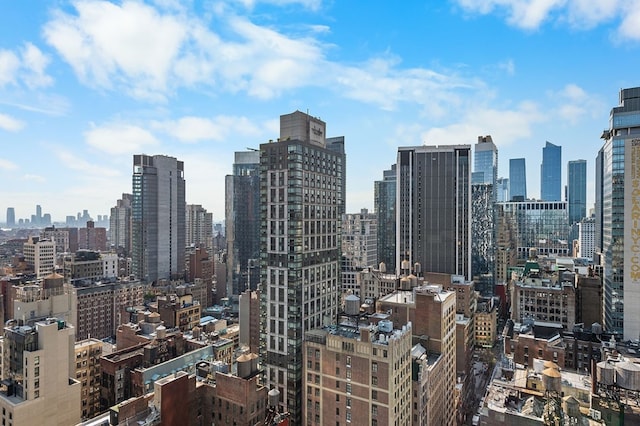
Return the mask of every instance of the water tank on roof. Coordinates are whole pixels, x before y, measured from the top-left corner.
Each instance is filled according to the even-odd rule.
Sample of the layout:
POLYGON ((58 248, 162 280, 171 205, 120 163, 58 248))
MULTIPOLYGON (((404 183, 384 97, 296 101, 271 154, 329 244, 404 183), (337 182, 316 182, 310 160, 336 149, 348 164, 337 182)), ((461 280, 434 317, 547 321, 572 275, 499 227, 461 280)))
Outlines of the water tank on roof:
POLYGON ((557 369, 553 368, 548 368, 542 372, 542 380, 544 389, 548 391, 561 392, 561 374, 557 369))
POLYGON ((411 290, 411 281, 406 277, 402 277, 400 280, 400 287, 399 285, 400 290, 411 290))
POLYGON ((592 333, 596 335, 601 335, 602 333, 602 325, 596 322, 597 323, 593 323, 591 329, 592 333))
POLYGON ((268 403, 270 407, 274 407, 278 406, 279 403, 280 393, 275 387, 268 392, 268 403))
POLYGON ((345 313, 348 315, 358 315, 360 310, 360 300, 358 296, 352 295, 348 295, 345 299, 345 313))
POLYGON ((563 399, 563 407, 564 411, 569 417, 576 418, 581 418, 580 405, 579 401, 575 397, 571 396, 568 396, 563 399))
POLYGON ((390 320, 383 320, 379 321, 378 326, 379 331, 384 332, 392 332, 393 330, 393 322, 390 320))
POLYGON ((640 391, 640 365, 631 362, 625 361, 616 364, 615 368, 616 372, 616 381, 617 385, 625 389, 635 391, 640 391))
POLYGON ((422 272, 421 269, 421 264, 418 262, 417 261, 414 265, 414 274, 420 274, 422 272))
POLYGON ((612 364, 605 361, 602 361, 596 364, 596 381, 601 384, 608 386, 614 385, 615 381, 615 370, 612 364))
POLYGON ((246 378, 250 377, 251 373, 251 358, 246 354, 238 356, 237 360, 238 376, 242 378, 246 378))
POLYGON ((166 337, 166 327, 162 325, 159 325, 156 329, 156 335, 158 339, 165 339, 166 337))
POLYGON ((380 262, 379 267, 379 271, 382 273, 386 273, 386 266, 385 262, 380 262))

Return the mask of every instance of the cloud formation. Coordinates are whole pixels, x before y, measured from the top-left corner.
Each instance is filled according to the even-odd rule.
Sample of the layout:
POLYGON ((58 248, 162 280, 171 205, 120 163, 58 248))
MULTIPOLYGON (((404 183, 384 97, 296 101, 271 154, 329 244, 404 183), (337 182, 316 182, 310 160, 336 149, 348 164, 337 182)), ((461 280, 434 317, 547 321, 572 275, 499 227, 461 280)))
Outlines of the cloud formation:
POLYGON ((528 30, 535 30, 548 22, 561 23, 568 23, 572 29, 587 30, 600 25, 612 23, 617 27, 616 34, 619 39, 626 40, 640 41, 640 1, 635 0, 492 0, 454 0, 466 13, 486 15, 495 13, 505 17, 507 23, 512 26, 528 30))
POLYGON ((4 49, 0 49, 0 88, 9 85, 17 86, 22 84, 31 89, 43 88, 49 86, 53 83, 53 79, 46 73, 46 69, 50 62, 50 58, 46 55, 37 47, 31 43, 27 42, 16 52, 4 49))
POLYGON ((103 126, 96 126, 84 133, 86 143, 100 151, 115 155, 139 153, 144 151, 146 147, 154 146, 159 144, 158 140, 147 130, 132 124, 110 123, 103 126))
POLYGON ((223 141, 227 140, 231 137, 239 135, 253 137, 260 135, 260 129, 252 121, 245 117, 220 116, 213 118, 208 118, 192 116, 188 116, 175 120, 171 120, 162 122, 156 121, 150 125, 154 128, 164 132, 183 142, 216 141, 223 141))
POLYGON ((25 126, 23 122, 8 115, 0 113, 0 128, 7 131, 16 132, 20 130, 25 126))

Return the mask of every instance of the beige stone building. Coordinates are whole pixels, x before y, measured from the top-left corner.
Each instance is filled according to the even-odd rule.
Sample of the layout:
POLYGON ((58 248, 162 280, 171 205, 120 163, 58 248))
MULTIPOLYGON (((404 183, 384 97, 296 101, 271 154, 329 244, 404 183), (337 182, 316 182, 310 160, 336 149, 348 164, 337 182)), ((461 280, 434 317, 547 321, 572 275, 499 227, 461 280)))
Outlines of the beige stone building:
POLYGON ((456 382, 456 293, 444 290, 441 285, 420 285, 415 287, 410 291, 397 291, 380 299, 377 304, 377 312, 388 312, 394 324, 406 324, 411 322, 413 336, 420 339, 425 349, 433 356, 440 353, 442 365, 437 367, 438 376, 428 383, 429 389, 424 391, 416 391, 418 395, 428 391, 430 395, 425 406, 427 423, 413 423, 428 425, 454 425, 456 417, 456 403, 454 390, 456 382))
POLYGON ((10 322, 4 329, 4 336, 1 341, 3 362, 2 369, 2 384, 0 388, 0 408, 2 424, 6 426, 37 425, 75 425, 81 421, 81 383, 71 377, 75 374, 74 357, 74 328, 62 320, 48 319, 37 322, 33 326, 19 325, 17 321, 10 322))

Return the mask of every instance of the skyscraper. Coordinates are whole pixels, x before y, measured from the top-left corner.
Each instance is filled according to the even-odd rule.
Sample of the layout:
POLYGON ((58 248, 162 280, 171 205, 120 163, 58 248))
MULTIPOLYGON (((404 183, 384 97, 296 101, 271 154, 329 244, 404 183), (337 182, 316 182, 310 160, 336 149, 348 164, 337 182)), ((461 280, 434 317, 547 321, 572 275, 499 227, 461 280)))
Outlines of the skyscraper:
POLYGON ((497 189, 496 200, 498 202, 505 202, 510 201, 510 187, 509 178, 501 177, 497 179, 496 184, 497 189))
POLYGON ((429 146, 399 147, 397 159, 398 174, 397 237, 396 265, 400 265, 407 260, 412 268, 418 262, 422 271, 455 274, 471 279, 471 145, 451 145, 449 146, 429 146))
POLYGON ((383 180, 374 182, 374 207, 377 218, 378 233, 377 234, 377 262, 384 262, 388 272, 396 272, 396 266, 395 262, 396 256, 396 188, 397 181, 396 174, 396 166, 394 163, 389 170, 383 171, 383 180))
POLYGON ((600 168, 600 176, 597 176, 596 200, 598 201, 596 215, 596 244, 601 244, 604 279, 604 325, 606 330, 623 334, 624 340, 637 339, 640 335, 640 273, 638 269, 640 222, 636 217, 640 209, 640 128, 640 86, 621 90, 619 96, 619 106, 613 107, 610 114, 610 128, 603 132, 604 143, 599 152, 597 164, 600 168))
POLYGON ((110 222, 109 235, 110 246, 116 249, 117 253, 126 257, 130 255, 131 251, 131 211, 132 195, 123 192, 121 200, 117 200, 116 206, 111 208, 110 213, 110 222))
POLYGON ((498 151, 490 135, 485 136, 478 136, 478 140, 475 146, 474 169, 472 176, 472 182, 471 201, 472 205, 471 212, 472 217, 471 228, 472 277, 483 275, 485 279, 477 281, 485 284, 477 287, 483 295, 493 295, 493 278, 495 270, 495 205, 497 197, 498 151))
POLYGON ((15 211, 13 207, 9 207, 7 208, 6 217, 6 226, 9 228, 15 227, 15 211))
POLYGON ((279 389, 283 408, 291 413, 292 424, 302 424, 302 400, 304 393, 302 378, 303 367, 302 345, 305 331, 333 322, 338 312, 340 281, 341 233, 341 211, 344 197, 343 189, 344 153, 327 146, 325 138, 326 123, 317 118, 298 111, 280 117, 280 137, 277 141, 260 145, 261 229, 261 352, 268 387, 279 389))
POLYGON ((182 276, 184 272, 186 239, 185 220, 185 194, 184 163, 173 157, 161 155, 150 156, 146 155, 134 155, 133 162, 132 236, 132 270, 134 275, 142 281, 149 283, 162 279, 169 279, 182 276))
POLYGON ((541 190, 541 200, 546 201, 562 201, 561 170, 561 146, 555 145, 547 141, 545 147, 543 147, 543 160, 541 166, 541 182, 540 186, 541 190))
POLYGON ((489 184, 494 185, 494 190, 496 185, 498 170, 498 151, 496 145, 494 144, 491 135, 485 136, 478 136, 478 140, 475 146, 474 166, 474 170, 472 174, 472 184, 489 184))
POLYGON ((256 150, 251 150, 244 152, 235 152, 232 174, 225 177, 225 194, 226 206, 225 219, 227 251, 227 296, 238 295, 247 290, 257 290, 259 279, 260 227, 260 152, 256 150))
POLYGON ((569 224, 574 224, 586 217, 586 207, 587 187, 586 183, 587 173, 587 167, 586 160, 575 160, 568 162, 567 175, 567 196, 569 220, 569 224))
POLYGON ((213 215, 200 205, 192 204, 186 205, 186 245, 190 247, 202 247, 211 249, 213 245, 213 215))
POLYGON ((505 201, 523 201, 527 199, 526 176, 526 164, 524 158, 509 159, 509 185, 510 199, 505 201))

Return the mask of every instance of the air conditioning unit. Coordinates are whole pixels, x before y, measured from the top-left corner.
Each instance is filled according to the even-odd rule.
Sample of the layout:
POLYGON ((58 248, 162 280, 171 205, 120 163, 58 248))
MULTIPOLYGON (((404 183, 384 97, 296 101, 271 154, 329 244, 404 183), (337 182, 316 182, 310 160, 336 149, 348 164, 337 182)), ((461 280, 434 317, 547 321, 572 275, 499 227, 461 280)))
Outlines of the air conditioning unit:
POLYGON ((589 411, 589 416, 595 420, 601 420, 601 412, 597 410, 591 409, 589 411))

